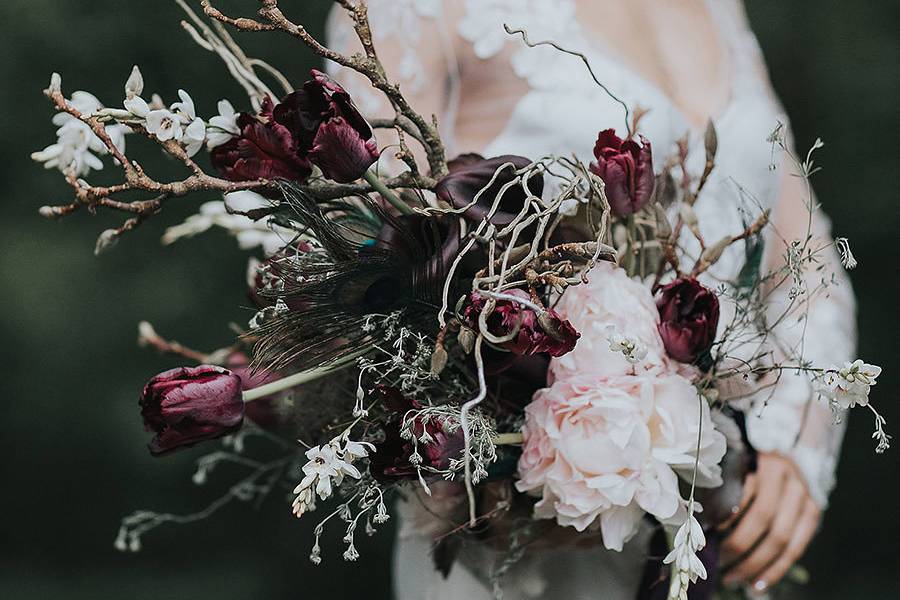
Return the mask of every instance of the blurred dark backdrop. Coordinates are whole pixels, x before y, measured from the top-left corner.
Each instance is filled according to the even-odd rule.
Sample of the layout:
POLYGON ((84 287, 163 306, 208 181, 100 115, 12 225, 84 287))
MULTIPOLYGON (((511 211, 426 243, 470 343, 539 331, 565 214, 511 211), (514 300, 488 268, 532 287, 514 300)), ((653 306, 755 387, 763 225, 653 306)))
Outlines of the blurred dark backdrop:
MULTIPOLYGON (((179 86, 187 86, 203 115, 212 114, 218 98, 243 96, 214 56, 197 49, 178 25, 182 15, 172 1, 4 0, 0 5, 0 176, 3 185, 0 224, 0 279, 4 300, 0 324, 2 487, 0 494, 0 599, 291 599, 312 598, 388 598, 390 530, 363 544, 361 563, 344 564, 336 550, 316 569, 308 561, 310 522, 297 522, 276 497, 261 512, 237 505, 198 525, 161 529, 147 537, 142 554, 120 555, 111 545, 121 516, 136 508, 190 511, 216 496, 216 476, 206 489, 189 488, 195 451, 156 461, 147 456, 135 397, 148 376, 173 364, 173 360, 135 347, 136 322, 147 318, 163 333, 201 348, 216 348, 229 342, 228 321, 246 322, 243 255, 225 234, 215 232, 165 248, 157 243, 164 227, 193 212, 203 198, 171 202, 164 213, 126 237, 115 250, 97 259, 91 253, 98 232, 119 222, 120 216, 80 214, 56 224, 36 215, 40 204, 65 202, 69 192, 57 173, 44 173, 27 155, 52 141, 51 109, 40 93, 54 70, 63 74, 64 90, 89 89, 108 102, 117 102, 132 64, 140 64, 149 89, 173 99, 179 86)), ((819 197, 836 223, 836 234, 849 237, 861 266, 852 274, 860 302, 861 356, 886 368, 874 395, 896 432, 899 361, 898 351, 897 200, 899 151, 891 136, 900 131, 900 3, 886 0, 861 3, 832 0, 750 0, 748 10, 770 64, 772 77, 793 121, 799 145, 805 147, 818 135, 827 141, 814 182, 819 197)), ((898 475, 900 448, 874 456, 869 415, 859 414, 850 424, 837 487, 823 530, 804 562, 813 575, 803 598, 898 598, 898 475)), ((290 79, 301 82, 314 59, 292 39, 268 36, 239 38, 250 52, 284 68, 290 79)), ((283 1, 291 16, 318 32, 330 1, 283 1)), ((142 160, 150 171, 168 168, 163 158, 150 151, 142 160)), ((234 0, 224 5, 249 12, 255 1, 234 0)))

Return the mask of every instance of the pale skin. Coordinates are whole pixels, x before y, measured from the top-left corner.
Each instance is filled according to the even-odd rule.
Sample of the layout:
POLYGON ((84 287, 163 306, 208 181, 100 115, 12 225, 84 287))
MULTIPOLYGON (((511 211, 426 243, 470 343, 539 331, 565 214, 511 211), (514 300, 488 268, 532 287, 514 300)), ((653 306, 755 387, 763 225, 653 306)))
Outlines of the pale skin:
MULTIPOLYGON (((720 111, 729 101, 729 65, 706 2, 702 0, 628 0, 579 0, 577 10, 583 24, 619 56, 628 66, 669 96, 687 118, 700 127, 720 111)), ((733 585, 744 584, 759 592, 777 583, 804 553, 819 524, 822 510, 813 500, 800 473, 789 458, 765 452, 759 456, 758 471, 748 477, 743 501, 729 524, 723 546, 724 583, 733 585)), ((485 60, 476 57, 470 44, 456 38, 452 48, 459 71, 459 100, 453 135, 456 152, 478 151, 502 131, 510 109, 528 90, 527 84, 515 76, 504 53, 485 60)), ((791 169, 785 167, 779 201, 772 219, 779 239, 802 239, 806 236, 808 215, 803 201, 807 194, 801 179, 789 176, 791 169)), ((428 86, 410 99, 422 114, 442 114, 447 108, 447 90, 440 86, 428 86)), ((444 72, 447 60, 435 44, 435 53, 421 52, 418 57, 427 71, 444 72)), ((380 55, 388 70, 401 59, 399 50, 387 44, 379 47, 380 55)), ((784 246, 769 243, 767 262, 769 268, 778 268, 784 246)), ((446 2, 444 16, 449 21, 458 20, 461 2, 446 2)), ((764 65, 760 63, 760 84, 769 87, 764 65)), ((422 34, 440 40, 440 32, 426 30, 422 34)))

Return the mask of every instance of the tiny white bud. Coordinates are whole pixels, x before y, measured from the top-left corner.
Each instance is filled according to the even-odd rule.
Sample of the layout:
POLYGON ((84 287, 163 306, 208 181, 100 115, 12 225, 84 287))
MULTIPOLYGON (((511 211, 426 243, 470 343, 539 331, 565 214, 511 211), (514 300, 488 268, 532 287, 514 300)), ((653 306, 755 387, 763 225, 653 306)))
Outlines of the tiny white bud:
POLYGON ((144 87, 144 81, 139 68, 136 64, 132 70, 130 75, 127 80, 125 86, 125 92, 126 100, 141 95, 144 87))
POLYGON ((115 229, 107 229, 100 234, 97 239, 94 252, 95 256, 97 256, 109 250, 117 243, 120 233, 115 229))
POLYGON ((50 79, 50 83, 47 92, 50 93, 61 92, 61 77, 59 73, 53 72, 50 79))

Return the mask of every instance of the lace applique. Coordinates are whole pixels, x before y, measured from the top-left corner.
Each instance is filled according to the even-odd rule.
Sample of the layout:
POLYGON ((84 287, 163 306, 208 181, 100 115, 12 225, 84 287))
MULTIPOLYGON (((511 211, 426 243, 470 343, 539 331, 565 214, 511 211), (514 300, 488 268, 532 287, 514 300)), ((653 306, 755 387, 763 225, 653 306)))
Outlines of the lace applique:
POLYGON ((376 43, 390 37, 402 47, 402 57, 398 65, 396 75, 406 86, 413 95, 421 90, 427 77, 417 51, 422 41, 422 30, 420 22, 421 18, 436 19, 442 15, 442 7, 441 0, 370 0, 369 5, 370 25, 376 43))
MULTIPOLYGON (((442 0, 368 0, 368 13, 372 34, 376 44, 389 41, 400 49, 401 56, 392 75, 396 77, 408 92, 413 95, 421 91, 431 74, 427 74, 418 53, 425 42, 422 38, 422 19, 437 20, 443 15, 442 0)), ((378 114, 385 104, 384 98, 361 78, 354 76, 342 77, 341 82, 350 92, 363 114, 373 115, 378 114)), ((340 10, 333 10, 328 21, 328 37, 329 45, 340 52, 350 54, 356 50, 357 42, 355 32, 340 10)), ((345 71, 330 62, 326 67, 332 75, 345 71)))
POLYGON ((514 36, 506 33, 504 25, 525 31, 532 42, 543 41, 555 41, 567 49, 583 52, 587 49, 577 17, 575 2, 571 0, 559 0, 551 2, 539 0, 466 0, 466 11, 458 26, 458 32, 461 37, 472 44, 475 55, 482 59, 492 58, 501 52, 508 42, 517 45, 509 60, 516 75, 526 80, 532 88, 544 88, 572 83, 572 76, 573 61, 580 64, 579 59, 547 46, 528 48, 518 35, 514 36))

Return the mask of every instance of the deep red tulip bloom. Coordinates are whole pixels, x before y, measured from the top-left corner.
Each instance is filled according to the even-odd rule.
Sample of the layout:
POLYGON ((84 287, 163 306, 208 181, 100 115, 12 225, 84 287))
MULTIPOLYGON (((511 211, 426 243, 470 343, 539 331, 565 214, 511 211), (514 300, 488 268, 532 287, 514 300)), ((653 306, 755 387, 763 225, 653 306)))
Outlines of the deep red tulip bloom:
MULTIPOLYGON (((580 335, 568 320, 563 319, 554 309, 545 310, 544 319, 539 319, 533 310, 513 300, 500 299, 496 301, 495 308, 487 318, 488 331, 498 337, 508 336, 518 327, 515 337, 499 346, 517 355, 527 355, 546 353, 556 358, 572 351, 580 335)), ((471 328, 477 330, 479 317, 487 301, 486 297, 473 292, 464 311, 463 317, 471 328)), ((521 290, 514 289, 504 293, 528 299, 528 294, 521 290)))
POLYGON ((304 84, 302 89, 288 95, 273 109, 274 120, 287 128, 295 140, 298 153, 320 168, 326 177, 341 183, 348 183, 360 178, 379 157, 378 151, 371 127, 355 106, 349 94, 337 83, 325 74, 313 68, 311 72, 312 79, 304 84))
POLYGON ((244 413, 241 378, 236 374, 219 366, 201 365, 196 367, 182 367, 169 370, 155 376, 145 386, 139 402, 146 430, 156 433, 149 445, 151 454, 158 455, 202 441, 216 438, 233 432, 240 428, 244 413))
POLYGON ((655 183, 653 169, 651 143, 644 137, 640 135, 640 144, 632 138, 621 140, 612 128, 600 132, 593 151, 596 161, 590 164, 590 170, 604 181, 606 194, 613 214, 619 218, 639 211, 646 205, 652 195, 655 183))
POLYGON ((312 171, 311 164, 306 157, 298 153, 294 136, 290 130, 274 118, 275 107, 270 99, 266 97, 259 115, 240 113, 237 123, 240 129, 240 134, 229 141, 213 149, 210 156, 214 167, 227 179, 234 181, 281 178, 300 182, 305 181, 312 171))
POLYGON ((719 318, 719 303, 715 294, 701 284, 694 278, 685 277, 676 280, 663 287, 657 300, 657 306, 660 316, 658 329, 668 355, 677 361, 691 363, 709 350, 715 340, 719 318))

